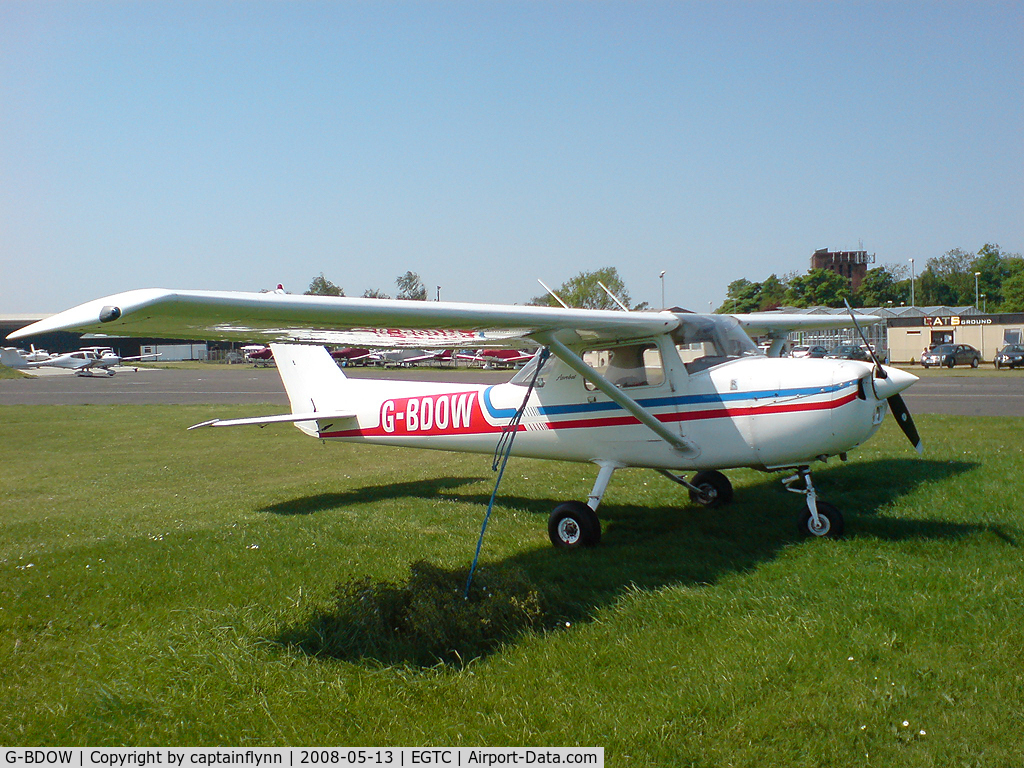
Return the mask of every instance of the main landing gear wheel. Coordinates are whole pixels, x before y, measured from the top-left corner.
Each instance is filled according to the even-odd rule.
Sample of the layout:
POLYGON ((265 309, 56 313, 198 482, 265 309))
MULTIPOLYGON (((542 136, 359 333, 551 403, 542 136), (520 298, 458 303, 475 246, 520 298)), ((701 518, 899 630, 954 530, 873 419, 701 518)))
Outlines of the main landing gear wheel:
POLYGON ((815 527, 813 518, 809 509, 805 510, 799 519, 798 527, 800 534, 807 537, 830 538, 840 538, 844 530, 844 519, 839 509, 830 503, 819 500, 816 503, 820 526, 815 527))
POLYGON ((576 501, 570 501, 561 504, 554 509, 549 518, 548 526, 549 538, 555 547, 564 548, 594 547, 600 542, 601 534, 600 523, 596 513, 586 504, 576 501))
POLYGON ((691 501, 709 507, 719 507, 732 501, 733 495, 733 489, 731 483, 725 475, 715 470, 705 470, 697 473, 692 479, 690 484, 700 491, 689 489, 689 496, 691 501))

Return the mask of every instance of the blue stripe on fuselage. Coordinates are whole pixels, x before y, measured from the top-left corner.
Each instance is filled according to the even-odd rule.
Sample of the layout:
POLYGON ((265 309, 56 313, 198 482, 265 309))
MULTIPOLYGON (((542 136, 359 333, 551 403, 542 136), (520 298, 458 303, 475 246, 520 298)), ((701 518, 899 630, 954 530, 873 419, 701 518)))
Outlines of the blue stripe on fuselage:
MULTIPOLYGON (((838 392, 857 383, 855 379, 850 381, 827 386, 753 391, 747 392, 721 392, 693 395, 682 395, 636 400, 643 407, 649 409, 663 407, 734 403, 739 401, 772 398, 803 397, 838 392)), ((573 414, 595 413, 605 411, 622 410, 621 406, 611 401, 589 403, 576 403, 557 405, 539 406, 538 413, 544 416, 555 416, 573 414)), ((482 400, 491 419, 512 418, 516 412, 515 408, 498 409, 491 402, 490 393, 494 386, 484 389, 482 400)))

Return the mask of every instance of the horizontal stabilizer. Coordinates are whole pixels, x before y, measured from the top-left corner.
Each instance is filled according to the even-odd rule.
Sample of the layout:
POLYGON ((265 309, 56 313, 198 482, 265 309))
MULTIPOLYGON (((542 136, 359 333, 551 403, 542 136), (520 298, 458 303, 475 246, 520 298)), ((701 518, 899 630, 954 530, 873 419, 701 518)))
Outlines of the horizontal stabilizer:
POLYGON ((289 423, 309 421, 327 421, 356 418, 356 414, 351 412, 309 412, 307 413, 292 413, 267 416, 225 420, 219 419, 214 419, 190 426, 189 430, 205 427, 221 427, 255 425, 263 426, 273 423, 289 423))

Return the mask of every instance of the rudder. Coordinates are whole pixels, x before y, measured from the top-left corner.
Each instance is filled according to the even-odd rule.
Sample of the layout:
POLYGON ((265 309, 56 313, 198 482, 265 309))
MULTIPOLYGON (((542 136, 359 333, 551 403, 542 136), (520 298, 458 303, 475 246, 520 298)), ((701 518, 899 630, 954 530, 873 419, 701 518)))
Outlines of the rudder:
POLYGON ((289 398, 292 413, 300 413, 328 411, 337 411, 343 409, 349 381, 330 355, 325 347, 293 344, 270 344, 283 383, 289 398))

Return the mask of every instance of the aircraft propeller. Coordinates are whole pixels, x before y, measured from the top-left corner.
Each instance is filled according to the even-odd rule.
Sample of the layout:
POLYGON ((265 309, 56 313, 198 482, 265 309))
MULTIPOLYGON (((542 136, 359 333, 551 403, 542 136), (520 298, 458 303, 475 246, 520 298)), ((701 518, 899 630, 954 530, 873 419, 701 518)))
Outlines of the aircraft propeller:
POLYGON ((898 425, 919 454, 923 454, 923 444, 910 413, 899 391, 887 396, 883 393, 889 388, 883 382, 892 378, 887 370, 878 359, 873 348, 868 342, 864 333, 857 321, 849 302, 844 301, 852 322, 874 364, 873 379, 880 380, 879 384, 873 381, 872 385, 876 395, 887 400, 898 425))

